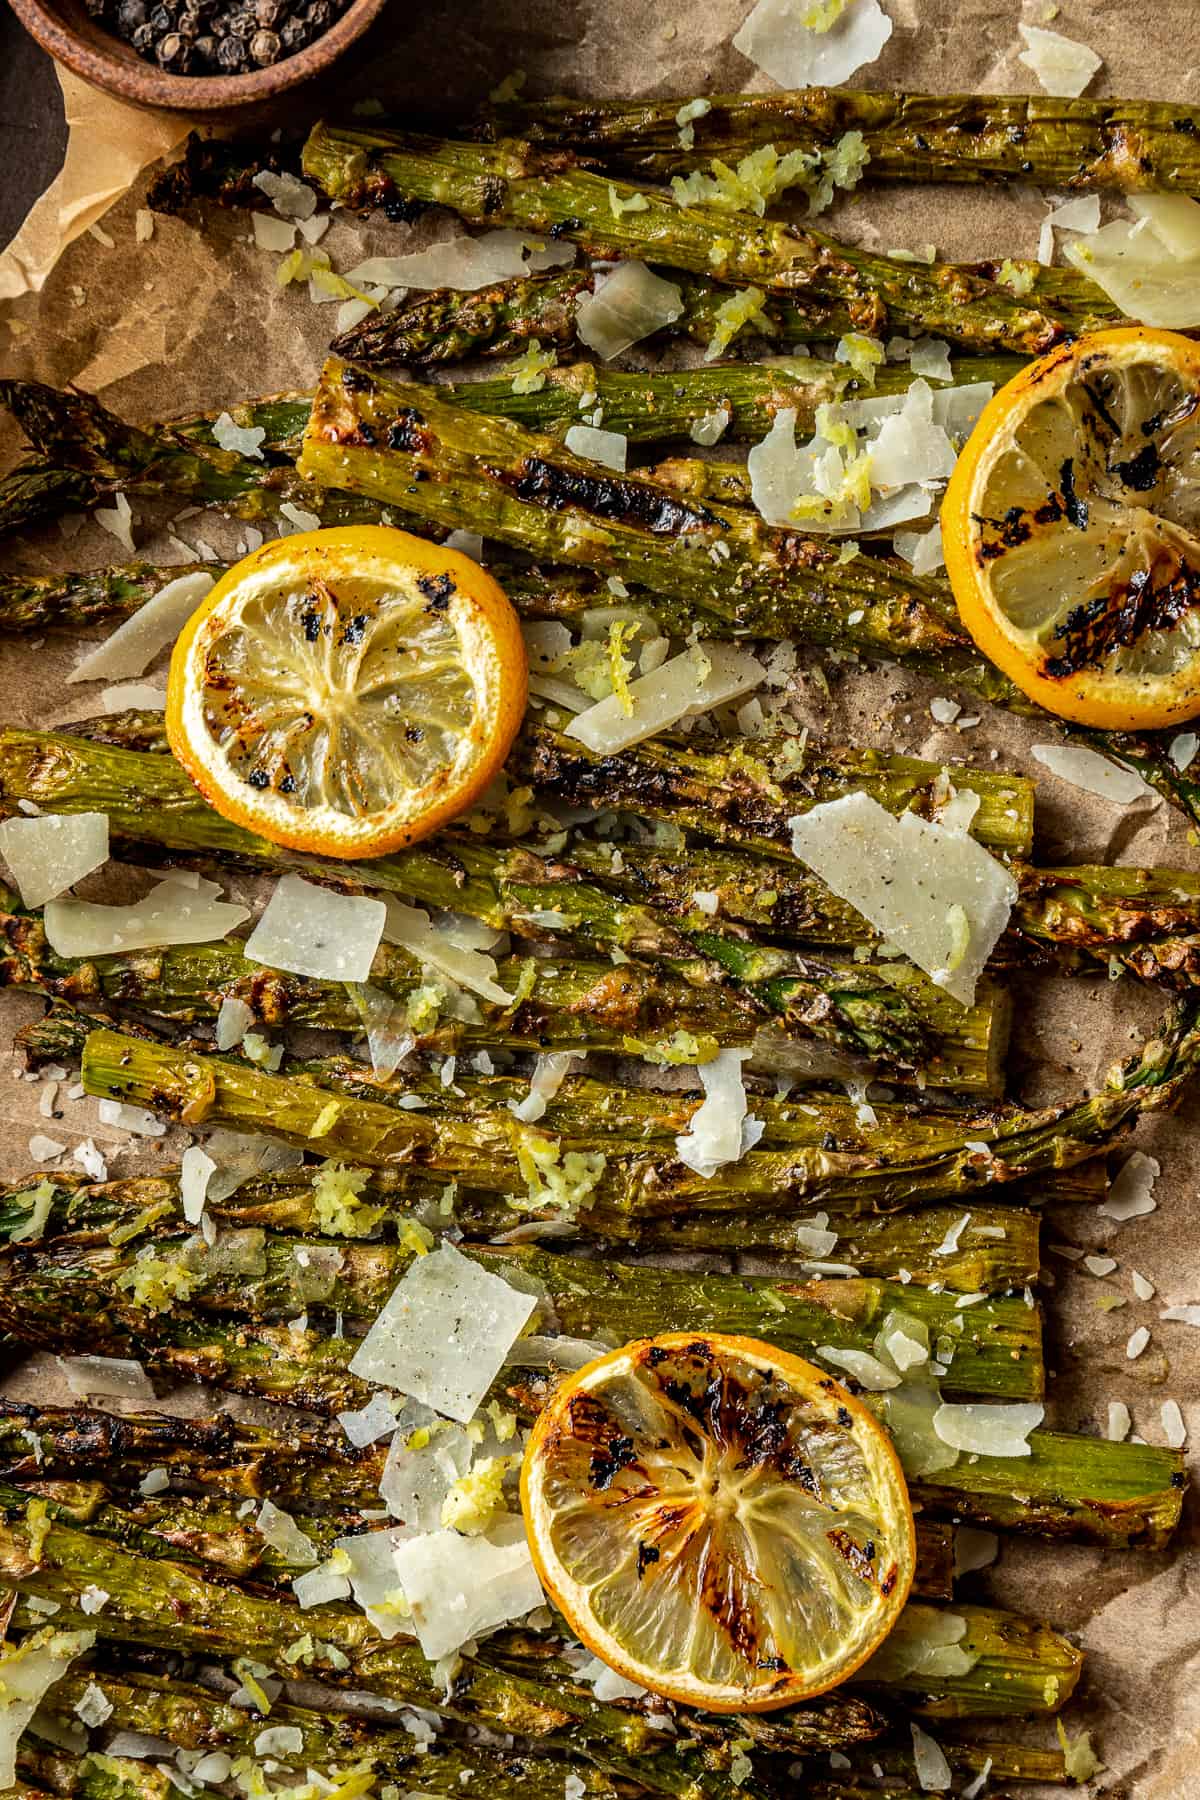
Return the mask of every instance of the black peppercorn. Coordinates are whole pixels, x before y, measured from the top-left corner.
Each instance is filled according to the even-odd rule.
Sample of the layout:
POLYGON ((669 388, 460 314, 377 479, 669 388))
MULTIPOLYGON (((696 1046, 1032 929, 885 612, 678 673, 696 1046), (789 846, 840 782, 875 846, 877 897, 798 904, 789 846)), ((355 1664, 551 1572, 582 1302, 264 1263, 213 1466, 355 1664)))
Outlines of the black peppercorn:
POLYGON ((344 12, 350 0, 82 0, 86 11, 131 45, 137 53, 176 74, 241 73, 268 66, 304 47, 323 32, 344 12))
POLYGON ((239 38, 226 34, 218 43, 216 61, 223 73, 233 73, 242 72, 248 65, 245 47, 239 38))

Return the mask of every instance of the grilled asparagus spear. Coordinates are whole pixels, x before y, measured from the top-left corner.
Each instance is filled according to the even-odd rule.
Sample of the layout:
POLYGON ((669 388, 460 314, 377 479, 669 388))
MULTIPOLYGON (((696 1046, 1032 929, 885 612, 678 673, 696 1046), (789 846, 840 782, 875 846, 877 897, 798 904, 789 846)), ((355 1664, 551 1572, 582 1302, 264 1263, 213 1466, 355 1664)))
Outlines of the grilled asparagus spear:
MULTIPOLYGON (((1087 1160, 1115 1141, 1142 1112, 1168 1106, 1178 1098, 1200 1055, 1200 1000, 1191 997, 1173 1006, 1156 1036, 1124 1064, 1111 1070, 1103 1089, 1090 1097, 1000 1119, 987 1129, 901 1152, 843 1153, 793 1146, 778 1150, 753 1149, 704 1181, 660 1149, 623 1149, 607 1158, 585 1199, 599 1229, 608 1208, 634 1216, 663 1216, 682 1209, 743 1211, 748 1198, 786 1211, 799 1201, 854 1198, 885 1212, 916 1201, 962 1195, 1087 1160)), ((86 1040, 82 1079, 91 1093, 146 1105, 184 1122, 258 1129, 311 1150, 318 1121, 321 1151, 371 1168, 411 1165, 493 1191, 515 1192, 511 1122, 484 1130, 476 1120, 462 1125, 347 1097, 333 1105, 323 1090, 231 1061, 196 1055, 100 1029, 86 1040)))
MULTIPOLYGON (((288 1678, 300 1669, 332 1686, 362 1690, 532 1739, 542 1747, 584 1757, 612 1777, 687 1800, 708 1794, 730 1797, 728 1768, 735 1738, 761 1735, 793 1753, 876 1734, 880 1724, 872 1708, 852 1698, 826 1698, 789 1710, 756 1731, 749 1717, 725 1721, 710 1715, 684 1714, 693 1745, 685 1749, 639 1706, 602 1704, 577 1680, 553 1678, 519 1655, 527 1673, 505 1667, 497 1640, 486 1640, 477 1656, 463 1656, 448 1700, 441 1680, 411 1640, 382 1641, 364 1613, 335 1604, 323 1608, 317 1621, 278 1597, 260 1597, 213 1581, 182 1565, 140 1557, 76 1528, 52 1522, 40 1545, 30 1523, 0 1523, 0 1573, 14 1588, 61 1602, 60 1622, 74 1617, 86 1587, 101 1585, 110 1596, 94 1621, 101 1638, 230 1659, 247 1652, 288 1678), (311 1630, 312 1650, 301 1644, 302 1663, 296 1660, 296 1646, 311 1630)), ((1041 1649, 1049 1667, 1061 1665, 1063 1641, 1048 1633, 1041 1649)))
POLYGON ((869 157, 866 178, 873 181, 1026 182, 1057 190, 1164 190, 1200 195, 1200 108, 1171 102, 1020 95, 936 95, 813 87, 787 92, 714 96, 691 121, 693 143, 682 145, 677 116, 683 100, 581 101, 570 99, 511 103, 486 109, 483 130, 488 137, 517 136, 541 145, 567 149, 638 178, 656 180, 697 167, 715 156, 728 163, 767 143, 783 153, 796 147, 811 153, 833 147, 846 131, 861 131, 869 157))
MULTIPOLYGON (((837 1259, 860 1274, 898 1280, 901 1269, 920 1286, 938 1283, 957 1293, 997 1292, 1033 1284, 1040 1270, 1038 1214, 1018 1207, 974 1206, 947 1250, 948 1237, 963 1216, 961 1209, 936 1205, 881 1217, 833 1212, 837 1259)), ((30 1222, 33 1197, 50 1189, 44 1236, 68 1235, 82 1242, 106 1242, 108 1232, 150 1216, 155 1234, 182 1226, 177 1171, 160 1175, 96 1184, 37 1173, 0 1188, 0 1242, 19 1241, 30 1222)), ((639 1248, 789 1252, 794 1260, 806 1256, 804 1234, 813 1220, 786 1221, 755 1211, 714 1222, 702 1217, 667 1220, 661 1230, 640 1231, 632 1241, 639 1248)), ((233 1229, 259 1228, 311 1234, 322 1230, 311 1173, 264 1180, 207 1209, 216 1221, 233 1229)), ((403 1184, 364 1185, 364 1204, 382 1209, 381 1228, 386 1239, 404 1231, 408 1219, 426 1216, 439 1199, 443 1183, 408 1181, 403 1184)), ((514 1214, 505 1197, 460 1188, 454 1199, 454 1220, 470 1238, 492 1238, 511 1229, 514 1214)), ((1046 1194, 1056 1199, 1076 1198, 1064 1180, 1047 1184, 1046 1194)), ((827 1113, 822 1102, 814 1107, 813 1123, 844 1116, 842 1108, 827 1113)), ((585 1214, 576 1223, 581 1234, 589 1223, 585 1214)))
MULTIPOLYGON (((270 1497, 284 1507, 316 1512, 376 1506, 386 1450, 378 1444, 356 1452, 338 1429, 295 1421, 295 1415, 276 1408, 271 1428, 222 1414, 199 1419, 149 1413, 115 1415, 90 1407, 57 1408, 0 1400, 0 1476, 13 1480, 88 1477, 100 1470, 112 1485, 135 1485, 152 1468, 166 1468, 172 1483, 221 1497, 270 1497)), ((1030 1457, 1021 1461, 1019 1493, 1014 1490, 1012 1458, 976 1456, 909 1483, 915 1506, 925 1516, 1060 1539, 1076 1539, 1113 1548, 1136 1543, 1161 1549, 1179 1522, 1186 1481, 1181 1453, 1141 1444, 1039 1430, 1029 1435, 1030 1457)), ((511 1398, 526 1412, 534 1410, 545 1387, 530 1379, 512 1387, 511 1398)))
POLYGON ((971 350, 1000 349, 1035 354, 1111 315, 1111 308, 1083 278, 1067 285, 1072 297, 1056 308, 1027 304, 1004 286, 950 265, 911 264, 844 245, 812 229, 678 205, 662 192, 608 179, 518 140, 482 145, 321 122, 311 132, 303 150, 303 174, 332 200, 351 208, 385 206, 392 197, 450 206, 468 220, 511 227, 575 241, 599 256, 640 256, 703 276, 844 304, 861 329, 929 333, 971 350))

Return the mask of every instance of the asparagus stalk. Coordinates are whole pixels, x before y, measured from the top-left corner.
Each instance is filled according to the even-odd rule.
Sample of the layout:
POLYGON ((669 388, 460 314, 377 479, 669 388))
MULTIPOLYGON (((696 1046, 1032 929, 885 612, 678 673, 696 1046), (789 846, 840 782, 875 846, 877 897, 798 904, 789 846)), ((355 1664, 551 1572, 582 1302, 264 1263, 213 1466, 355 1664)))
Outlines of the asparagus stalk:
MULTIPOLYGON (((505 1800, 514 1800, 518 1791, 534 1800, 561 1800, 567 1774, 577 1774, 591 1800, 613 1800, 625 1790, 592 1766, 551 1756, 532 1756, 440 1736, 419 1749, 410 1731, 377 1718, 275 1701, 268 1723, 300 1730, 304 1747, 293 1755, 299 1768, 371 1764, 377 1779, 452 1800, 469 1784, 482 1783, 505 1800)), ((254 1744, 264 1726, 260 1716, 229 1704, 210 1689, 165 1673, 151 1676, 132 1669, 101 1669, 79 1673, 69 1669, 55 1686, 53 1700, 59 1710, 70 1711, 95 1679, 113 1708, 108 1727, 164 1739, 185 1749, 207 1752, 222 1750, 234 1758, 255 1755, 254 1744)))
MULTIPOLYGON (((1183 989, 1200 979, 1200 880, 1191 870, 1080 865, 1043 869, 1015 862, 1009 864, 1021 890, 993 960, 995 968, 1050 966, 1062 970, 1122 967, 1141 979, 1183 989)), ((576 837, 570 847, 571 860, 628 900, 652 897, 657 907, 693 914, 697 890, 716 897, 716 911, 708 916, 786 940, 844 949, 878 943, 878 938, 862 916, 791 859, 778 855, 769 868, 740 852, 709 848, 664 852, 648 846, 602 844, 576 837)))
MULTIPOLYGON (((298 1669, 335 1687, 366 1690, 400 1702, 443 1712, 449 1717, 528 1737, 540 1746, 584 1757, 612 1777, 688 1800, 707 1794, 729 1796, 728 1768, 736 1738, 757 1735, 752 1719, 721 1720, 711 1715, 683 1713, 693 1743, 684 1749, 639 1706, 598 1703, 587 1687, 568 1677, 554 1679, 502 1666, 496 1644, 486 1642, 477 1655, 463 1657, 449 1695, 415 1643, 398 1638, 383 1643, 365 1614, 336 1604, 323 1607, 311 1650, 297 1666, 294 1649, 315 1621, 279 1597, 261 1597, 218 1583, 182 1566, 139 1557, 79 1530, 52 1523, 37 1551, 27 1522, 0 1524, 0 1571, 20 1591, 58 1600, 70 1618, 88 1586, 102 1585, 110 1597, 95 1619, 96 1631, 107 1641, 139 1643, 192 1654, 238 1657, 247 1650, 287 1679, 298 1669)), ((783 1725, 763 1727, 793 1753, 875 1735, 879 1723, 871 1708, 851 1698, 826 1698, 789 1710, 783 1725)), ((751 1776, 750 1792, 762 1791, 751 1776)))
MULTIPOLYGON (((297 1565, 285 1559, 252 1523, 239 1517, 239 1509, 222 1502, 173 1493, 119 1502, 103 1482, 34 1481, 22 1486, 0 1480, 0 1515, 19 1521, 33 1497, 43 1498, 51 1519, 86 1528, 92 1535, 114 1541, 141 1555, 198 1564, 234 1580, 287 1586, 297 1574, 297 1565)), ((926 1600, 949 1600, 954 1592, 954 1526, 918 1519, 913 1595, 926 1600)), ((336 1538, 369 1527, 359 1508, 343 1508, 332 1514, 293 1514, 296 1524, 310 1539, 323 1560, 331 1554, 336 1538)))
MULTIPOLYGON (((838 1232, 837 1258, 861 1274, 898 1280, 901 1269, 918 1285, 941 1284, 955 1293, 997 1292, 1033 1284, 1039 1272, 1039 1222, 1035 1212, 1015 1207, 973 1206, 952 1252, 943 1250, 949 1233, 963 1216, 960 1208, 932 1206, 894 1215, 862 1217, 835 1211, 831 1227, 838 1232)), ((106 1240, 109 1231, 153 1214, 154 1233, 182 1227, 177 1172, 99 1184, 37 1173, 0 1188, 0 1244, 29 1226, 31 1195, 51 1187, 44 1237, 67 1236, 89 1244, 106 1240)), ((630 1242, 641 1248, 776 1250, 802 1257, 804 1221, 787 1223, 756 1211, 711 1223, 704 1217, 667 1222, 663 1230, 640 1231, 630 1242)), ((322 1230, 310 1177, 265 1179, 207 1210, 218 1223, 234 1228, 279 1230, 309 1234, 322 1230)), ((409 1182, 403 1187, 371 1185, 363 1189, 366 1204, 384 1207, 383 1232, 389 1239, 415 1216, 427 1217, 440 1196, 436 1183, 409 1182)), ((513 1213, 505 1197, 459 1189, 454 1202, 454 1219, 469 1238, 490 1238, 511 1229, 513 1213)), ((582 1234, 588 1219, 582 1214, 576 1226, 582 1234)), ((1055 1198, 1063 1197, 1064 1183, 1056 1187, 1055 1198)))
MULTIPOLYGON (((464 1252, 473 1262, 544 1295, 560 1331, 571 1337, 628 1342, 669 1328, 759 1337, 784 1349, 819 1355, 823 1349, 869 1351, 888 1312, 902 1311, 924 1324, 931 1344, 944 1339, 952 1348, 943 1385, 948 1393, 1034 1399, 1044 1392, 1040 1314, 1020 1299, 990 1298, 968 1308, 957 1307, 955 1295, 917 1286, 858 1277, 796 1280, 703 1273, 590 1259, 521 1246, 468 1245, 464 1252)), ((164 1308, 156 1297, 123 1292, 149 1253, 155 1266, 188 1271, 185 1312, 230 1314, 273 1323, 307 1311, 370 1324, 415 1258, 411 1246, 300 1238, 255 1232, 230 1259, 206 1258, 200 1239, 163 1235, 147 1247, 138 1240, 100 1247, 69 1240, 9 1246, 0 1263, 7 1278, 0 1299, 0 1315, 15 1333, 42 1343, 63 1333, 78 1342, 80 1317, 95 1303, 98 1315, 86 1327, 109 1342, 128 1334, 140 1356, 153 1356, 151 1344, 164 1308), (316 1275, 322 1249, 335 1249, 342 1259, 337 1271, 316 1275)), ((343 1340, 326 1352, 329 1367, 347 1366, 356 1346, 343 1340)))
MULTIPOLYGON (((569 455, 557 441, 443 402, 429 386, 402 386, 351 370, 346 391, 341 363, 326 364, 305 443, 304 503, 329 523, 329 507, 308 484, 310 476, 339 505, 352 461, 363 453, 334 447, 339 433, 357 441, 364 425, 392 448, 369 463, 359 495, 380 508, 419 514, 427 523, 478 530, 536 556, 594 567, 683 603, 684 636, 698 608, 714 633, 796 636, 912 661, 941 674, 961 663, 998 695, 1011 686, 984 666, 964 635, 945 584, 920 580, 900 561, 862 558, 839 566, 836 550, 769 527, 745 509, 688 506, 672 491, 641 478, 597 477, 596 466, 569 455), (729 549, 713 560, 708 551, 720 538, 729 549), (380 475, 389 492, 371 493, 380 475), (401 433, 399 415, 412 427, 401 433)), ((288 472, 176 435, 167 427, 155 432, 128 426, 88 396, 63 394, 35 383, 0 382, 0 395, 42 454, 130 491, 207 500, 252 517, 275 505, 288 472)))
POLYGON ((450 206, 468 220, 556 235, 603 256, 641 256, 711 278, 843 302, 866 330, 928 332, 975 351, 999 348, 1038 355, 1071 333, 1094 325, 1111 312, 1087 281, 1072 282, 1073 302, 1055 309, 1025 304, 1006 287, 949 265, 921 265, 867 253, 810 229, 681 206, 661 193, 575 167, 562 153, 546 154, 517 140, 483 146, 383 130, 357 129, 321 122, 309 135, 303 154, 304 174, 332 199, 353 209, 385 205, 392 196, 450 206))
MULTIPOLYGON (((962 1195, 1084 1161, 1111 1145, 1142 1113, 1175 1103, 1200 1057, 1200 1001, 1190 997, 1172 1007, 1155 1037, 1108 1075, 1105 1087, 1090 1097, 997 1120, 990 1128, 922 1147, 849 1154, 793 1146, 780 1150, 754 1149, 703 1181, 659 1149, 630 1149, 608 1157, 587 1202, 598 1222, 609 1207, 632 1216, 662 1216, 684 1208, 744 1211, 748 1196, 785 1211, 801 1200, 855 1198, 886 1212, 911 1202, 962 1195)), ((168 1117, 261 1130, 310 1150, 318 1123, 321 1151, 371 1168, 410 1164, 493 1191, 511 1191, 512 1139, 472 1121, 463 1126, 347 1097, 331 1121, 328 1095, 308 1084, 221 1059, 196 1056, 113 1032, 95 1031, 88 1037, 83 1060, 83 1083, 92 1093, 151 1106, 168 1117)))
POLYGON ((936 95, 813 87, 787 92, 715 96, 692 122, 693 142, 683 147, 677 120, 681 100, 517 102, 487 110, 487 136, 518 136, 533 143, 572 151, 639 179, 657 180, 688 171, 715 156, 729 163, 766 143, 783 152, 798 148, 810 153, 832 148, 846 131, 861 131, 869 157, 867 179, 880 181, 1027 182, 1061 191, 1173 191, 1200 195, 1200 108, 1168 102, 1019 95, 936 95))
MULTIPOLYGON (((166 1467, 171 1481, 223 1497, 272 1497, 278 1504, 310 1511, 375 1506, 386 1451, 381 1445, 353 1451, 339 1430, 305 1423, 265 1427, 222 1414, 202 1420, 154 1413, 114 1415, 89 1407, 54 1408, 0 1400, 0 1475, 22 1481, 93 1474, 98 1466, 112 1485, 136 1484, 150 1468, 166 1467)), ((1035 1430, 1015 1492, 1013 1459, 978 1456, 909 1483, 914 1502, 923 1517, 957 1520, 1056 1539, 1075 1539, 1113 1548, 1138 1544, 1161 1549, 1179 1522, 1186 1481, 1181 1453, 1147 1445, 1035 1430)), ((531 1380, 512 1393, 525 1411, 536 1409, 540 1388, 531 1380)))
MULTIPOLYGON (((871 966, 761 945, 702 928, 683 933, 644 906, 631 906, 583 879, 572 865, 466 837, 432 842, 360 866, 348 877, 344 862, 286 851, 225 820, 204 803, 174 759, 127 752, 64 735, 0 732, 0 804, 10 808, 25 797, 52 811, 106 810, 113 837, 203 854, 219 852, 258 867, 299 869, 343 886, 365 882, 424 905, 450 906, 497 927, 533 936, 543 932, 547 909, 560 918, 579 941, 652 957, 689 982, 722 991, 788 1031, 820 1038, 847 1052, 909 1068, 925 1064, 928 1078, 939 1081, 938 1063, 930 1058, 956 1009, 927 978, 893 963, 871 966)), ((985 1086, 997 1078, 994 1041, 986 1057, 985 1086)))

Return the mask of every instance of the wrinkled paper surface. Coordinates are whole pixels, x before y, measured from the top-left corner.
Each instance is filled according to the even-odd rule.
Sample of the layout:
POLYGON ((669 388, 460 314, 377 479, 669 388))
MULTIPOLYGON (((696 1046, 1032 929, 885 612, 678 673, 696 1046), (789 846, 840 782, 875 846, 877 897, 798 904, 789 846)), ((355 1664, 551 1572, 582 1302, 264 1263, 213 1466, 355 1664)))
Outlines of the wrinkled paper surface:
MULTIPOLYGON (((312 386, 337 310, 273 282, 277 257, 256 249, 244 216, 158 220, 150 242, 134 243, 149 143, 143 114, 124 154, 107 104, 85 93, 73 96, 75 173, 35 213, 2 270, 34 291, 62 239, 79 230, 41 287, 7 309, 0 336, 5 372, 82 385, 135 419, 223 406, 253 392, 312 386), (111 251, 82 229, 132 176, 136 186, 102 218, 111 251)), ((1070 1731, 1091 1727, 1109 1768, 1093 1790, 1140 1800, 1200 1797, 1200 1554, 1194 1499, 1168 1556, 1009 1541, 996 1568, 963 1583, 963 1598, 987 1596, 1047 1618, 1089 1652, 1085 1685, 1065 1716, 1070 1731)), ((441 0, 421 8, 396 3, 373 34, 362 62, 380 91, 461 112, 515 68, 528 71, 530 93, 687 95, 768 86, 729 43, 748 7, 738 0, 441 0)), ((1043 1241, 1106 1249, 1120 1268, 1102 1281, 1051 1250, 1044 1258, 1052 1423, 1072 1430, 1103 1431, 1108 1400, 1124 1399, 1145 1439, 1163 1442, 1160 1403, 1174 1396, 1191 1430, 1193 1474, 1200 1451, 1200 1333, 1159 1319, 1162 1306, 1200 1301, 1197 1156, 1192 1146, 1200 1095, 1173 1117, 1148 1120, 1136 1142, 1163 1163, 1155 1213, 1120 1227, 1078 1207, 1047 1221, 1043 1241), (1137 1362, 1126 1359, 1126 1339, 1144 1323, 1152 1343, 1137 1362), (1130 1282, 1135 1268, 1157 1284, 1156 1299, 1136 1301, 1130 1282), (1110 1312, 1097 1303, 1114 1292, 1126 1302, 1110 1312)), ((1069 788, 1033 763, 1029 747, 1052 736, 1044 727, 988 710, 972 730, 937 727, 929 716, 930 684, 894 673, 838 679, 830 701, 814 683, 801 686, 796 708, 818 731, 972 764, 1018 768, 1039 778, 1039 860, 1199 863, 1183 822, 1164 805, 1118 809, 1069 788)), ((1165 1002, 1123 983, 1030 978, 1019 981, 1011 1069, 1012 1093, 1031 1100, 1074 1093, 1130 1049, 1165 1002)), ((1021 14, 1015 0, 883 0, 897 27, 879 62, 856 78, 865 86, 1027 91, 1033 78, 1016 62, 1018 18, 1045 24, 1052 9, 1037 0, 1021 14)), ((941 255, 1034 254, 1044 204, 1033 190, 982 193, 966 187, 887 192, 869 187, 839 205, 833 229, 879 248, 936 244, 941 255)), ((1191 0, 1065 0, 1052 27, 1091 44, 1106 60, 1092 91, 1200 100, 1200 48, 1191 0)), ((61 1119, 38 1116, 39 1085, 9 1075, 0 1059, 1 1154, 6 1177, 29 1168, 28 1137, 44 1130, 71 1146, 92 1135, 120 1174, 173 1155, 169 1142, 141 1150, 96 1121, 95 1101, 60 1098, 61 1119)), ((63 689, 62 675, 78 656, 77 644, 53 638, 42 643, 0 641, 0 688, 6 720, 44 724, 98 709, 98 690, 63 689)), ((12 565, 41 570, 121 560, 121 548, 89 521, 72 520, 2 546, 12 565)), ((135 503, 138 554, 170 561, 201 540, 225 556, 237 549, 244 528, 209 516, 168 519, 181 510, 135 503)), ((366 254, 400 253, 451 229, 436 215, 415 228, 337 218, 322 244, 342 270, 366 254)), ((0 994, 2 1033, 41 1009, 28 997, 0 994)), ((997 1732, 1053 1744, 1053 1726, 1040 1722, 997 1732)), ((18 1372, 15 1387, 45 1396, 45 1370, 18 1372)), ((160 150, 178 139, 176 120, 162 120, 160 150)))

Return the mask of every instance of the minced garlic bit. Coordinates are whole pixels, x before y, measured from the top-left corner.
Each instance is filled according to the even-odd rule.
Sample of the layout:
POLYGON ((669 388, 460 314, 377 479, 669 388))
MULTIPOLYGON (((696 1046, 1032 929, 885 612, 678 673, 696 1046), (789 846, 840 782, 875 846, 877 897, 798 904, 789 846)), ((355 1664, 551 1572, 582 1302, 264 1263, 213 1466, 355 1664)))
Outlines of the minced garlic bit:
POLYGON ((538 339, 532 339, 520 357, 508 366, 506 372, 511 378, 511 387, 514 395, 526 395, 542 390, 546 384, 547 372, 556 366, 556 353, 553 347, 543 349, 538 339))
POLYGON ((704 361, 712 361, 722 354, 743 330, 753 329, 768 337, 776 335, 776 326, 765 314, 766 293, 759 288, 752 286, 733 294, 717 308, 714 317, 714 333, 704 353, 704 361))
POLYGON ((115 1276, 115 1287, 128 1294, 133 1305, 156 1314, 169 1312, 177 1301, 185 1303, 203 1280, 202 1274, 180 1256, 166 1257, 159 1255, 152 1245, 138 1252, 132 1265, 115 1276))
POLYGON ((552 1209, 574 1219, 599 1182, 607 1165, 607 1158, 603 1153, 568 1150, 563 1156, 560 1141, 526 1129, 521 1133, 517 1145, 518 1166, 527 1186, 526 1202, 510 1196, 510 1203, 519 1208, 552 1209))

